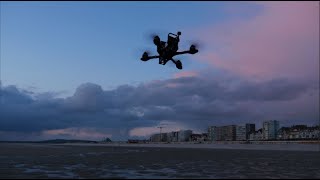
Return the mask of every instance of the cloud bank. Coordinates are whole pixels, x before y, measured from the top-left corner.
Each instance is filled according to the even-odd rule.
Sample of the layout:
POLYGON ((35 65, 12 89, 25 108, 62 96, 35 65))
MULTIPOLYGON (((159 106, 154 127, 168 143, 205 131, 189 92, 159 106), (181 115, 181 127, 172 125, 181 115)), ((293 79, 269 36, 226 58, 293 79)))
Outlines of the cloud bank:
POLYGON ((39 138, 59 136, 82 138, 93 138, 97 139, 104 137, 127 138, 131 136, 140 136, 144 134, 142 126, 147 131, 165 121, 178 123, 182 126, 194 129, 204 128, 208 125, 237 124, 252 122, 260 123, 264 120, 269 118, 282 120, 283 122, 292 121, 309 123, 314 124, 319 117, 317 100, 320 90, 303 81, 295 81, 287 79, 275 79, 263 82, 246 80, 233 75, 226 76, 226 71, 218 76, 197 75, 197 76, 176 78, 140 84, 136 86, 124 85, 112 90, 104 90, 98 84, 86 83, 80 85, 72 96, 64 98, 57 98, 53 96, 35 96, 34 93, 27 92, 14 86, 6 86, 1 91, 0 132, 10 132, 38 134, 39 138), (137 133, 137 127, 141 132, 137 133), (135 128, 135 133, 131 131, 135 128))

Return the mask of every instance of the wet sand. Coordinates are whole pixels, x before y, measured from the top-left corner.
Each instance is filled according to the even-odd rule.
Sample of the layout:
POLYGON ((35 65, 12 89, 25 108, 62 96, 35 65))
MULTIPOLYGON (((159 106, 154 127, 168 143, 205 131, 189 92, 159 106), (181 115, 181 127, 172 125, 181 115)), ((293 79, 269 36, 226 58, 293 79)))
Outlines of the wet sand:
POLYGON ((297 151, 241 149, 196 148, 178 148, 169 147, 165 148, 153 147, 113 146, 84 144, 78 145, 24 144, 6 144, 0 144, 0 178, 110 178, 128 178, 132 179, 149 178, 255 178, 320 178, 320 151, 297 151))
MULTIPOLYGON (((151 143, 139 144, 131 143, 133 144, 123 143, 106 143, 90 144, 90 146, 110 146, 133 147, 143 147, 148 148, 146 147, 161 148, 191 148, 204 149, 202 148, 209 149, 230 149, 257 150, 273 150, 296 151, 316 151, 320 152, 320 140, 318 143, 306 144, 301 143, 279 144, 250 144, 230 143, 226 142, 222 143, 205 143, 200 144, 182 143, 169 143, 171 144, 163 143, 151 143)), ((84 146, 88 146, 88 144, 84 143, 66 143, 63 145, 84 146)))

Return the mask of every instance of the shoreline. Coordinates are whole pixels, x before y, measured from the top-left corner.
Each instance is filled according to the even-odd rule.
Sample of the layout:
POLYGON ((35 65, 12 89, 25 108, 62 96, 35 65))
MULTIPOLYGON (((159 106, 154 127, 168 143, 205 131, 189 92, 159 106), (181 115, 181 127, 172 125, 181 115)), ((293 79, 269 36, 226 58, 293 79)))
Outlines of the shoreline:
POLYGON ((320 141, 258 141, 244 142, 234 141, 218 141, 214 142, 205 142, 201 143, 191 142, 178 142, 164 143, 156 142, 138 143, 116 142, 111 142, 105 143, 107 142, 89 143, 80 142, 52 143, 45 143, 23 142, 16 143, 12 142, 4 142, 0 143, 0 146, 7 145, 13 145, 17 146, 21 145, 28 146, 61 146, 59 147, 66 146, 72 146, 103 147, 116 147, 139 148, 163 148, 194 149, 217 149, 240 150, 263 150, 294 151, 299 151, 320 152, 320 141))
POLYGON ((213 144, 215 143, 207 144, 193 144, 189 143, 189 144, 185 143, 175 144, 148 143, 143 144, 115 143, 99 143, 95 144, 79 143, 66 143, 64 144, 56 144, 54 145, 65 146, 97 146, 104 147, 102 146, 109 147, 122 147, 145 148, 177 148, 186 149, 184 148, 191 149, 215 149, 248 150, 267 150, 290 151, 305 151, 320 152, 320 144, 301 144, 297 143, 285 144, 235 144, 237 143, 230 144, 232 143, 226 144, 213 144))

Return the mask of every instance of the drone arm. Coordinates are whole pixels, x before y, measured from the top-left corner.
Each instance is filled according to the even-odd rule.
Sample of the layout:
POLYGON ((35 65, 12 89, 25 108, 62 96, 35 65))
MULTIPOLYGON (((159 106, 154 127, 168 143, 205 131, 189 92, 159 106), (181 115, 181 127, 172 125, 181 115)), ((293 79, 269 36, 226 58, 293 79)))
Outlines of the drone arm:
POLYGON ((187 54, 191 52, 189 51, 183 51, 179 52, 176 52, 175 55, 187 54))
POLYGON ((159 58, 159 56, 150 56, 146 57, 142 57, 141 60, 146 61, 150 60, 151 59, 159 58))
POLYGON ((188 54, 193 54, 198 53, 198 50, 194 48, 195 49, 191 49, 186 51, 176 52, 175 55, 188 54))
POLYGON ((149 56, 148 59, 152 59, 159 58, 161 56, 149 56))

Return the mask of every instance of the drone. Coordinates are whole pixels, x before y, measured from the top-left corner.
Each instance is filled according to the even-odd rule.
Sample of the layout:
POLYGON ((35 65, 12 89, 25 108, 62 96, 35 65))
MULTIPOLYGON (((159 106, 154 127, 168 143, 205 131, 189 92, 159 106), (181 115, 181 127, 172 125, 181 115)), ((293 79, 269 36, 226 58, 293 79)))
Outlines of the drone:
POLYGON ((159 55, 153 56, 149 56, 148 52, 144 52, 141 58, 142 61, 147 61, 151 59, 154 59, 159 58, 159 64, 165 65, 170 60, 175 64, 177 68, 181 70, 182 68, 182 64, 180 60, 174 60, 173 57, 177 55, 186 54, 194 54, 198 52, 198 50, 195 45, 191 45, 189 50, 178 52, 178 45, 180 40, 179 36, 181 35, 181 32, 177 32, 177 34, 169 33, 167 42, 161 41, 159 36, 157 36, 157 35, 153 37, 153 42, 157 47, 157 51, 159 55))

